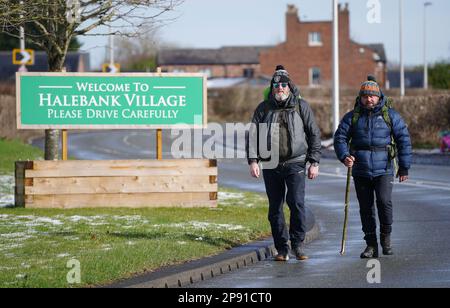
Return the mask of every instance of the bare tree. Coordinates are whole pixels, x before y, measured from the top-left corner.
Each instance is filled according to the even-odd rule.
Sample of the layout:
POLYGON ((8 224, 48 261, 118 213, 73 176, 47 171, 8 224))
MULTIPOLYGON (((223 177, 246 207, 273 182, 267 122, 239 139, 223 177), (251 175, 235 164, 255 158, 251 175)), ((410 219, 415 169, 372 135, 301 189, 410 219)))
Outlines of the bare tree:
POLYGON ((151 29, 141 36, 137 38, 121 37, 120 36, 116 44, 117 47, 116 52, 116 60, 120 63, 122 68, 129 71, 134 70, 154 70, 156 63, 156 57, 161 44, 157 28, 151 29))
POLYGON ((120 63, 122 68, 128 71, 145 71, 154 70, 157 64, 156 62, 157 56, 162 50, 170 48, 176 48, 175 44, 164 41, 160 35, 159 28, 151 28, 142 35, 137 38, 123 37, 119 37, 116 44, 117 47, 115 51, 115 58, 120 63))
MULTIPOLYGON (((119 35, 131 37, 136 37, 168 20, 161 17, 164 13, 172 10, 184 0, 0 0, 0 30, 18 38, 19 28, 31 24, 37 29, 37 33, 27 34, 28 39, 47 52, 49 72, 61 72, 71 40, 78 35, 119 35)), ((45 160, 59 159, 59 130, 45 130, 45 160)))

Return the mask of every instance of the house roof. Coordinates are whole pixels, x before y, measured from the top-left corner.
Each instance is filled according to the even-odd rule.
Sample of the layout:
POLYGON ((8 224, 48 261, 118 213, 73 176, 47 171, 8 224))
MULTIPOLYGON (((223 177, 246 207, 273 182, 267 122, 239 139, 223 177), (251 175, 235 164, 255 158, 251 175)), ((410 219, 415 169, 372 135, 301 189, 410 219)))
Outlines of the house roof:
MULTIPOLYGON (((168 49, 160 51, 157 62, 159 66, 166 65, 208 65, 243 64, 259 64, 259 56, 260 52, 271 48, 274 46, 231 46, 217 49, 168 49)), ((376 53, 380 58, 375 61, 387 62, 385 50, 383 44, 360 44, 360 45, 370 49, 376 53)))
MULTIPOLYGON (((12 51, 0 51, 0 80, 12 80, 15 78, 15 74, 18 70, 19 66, 12 64, 12 51)), ((66 57, 64 66, 66 67, 67 72, 77 72, 79 67, 80 59, 81 57, 84 61, 85 71, 90 71, 90 58, 88 53, 78 52, 69 52, 66 57)), ((36 51, 35 54, 35 60, 34 65, 27 66, 28 72, 47 72, 49 68, 46 53, 42 51, 36 51)))
POLYGON ((376 53, 377 53, 380 59, 378 60, 384 63, 387 63, 387 59, 384 47, 384 45, 380 43, 376 44, 364 44, 362 45, 372 50, 376 53))
POLYGON ((194 65, 225 64, 259 64, 259 54, 261 51, 273 47, 271 46, 231 46, 229 47, 223 47, 219 49, 167 49, 160 52, 158 56, 158 65, 194 65))

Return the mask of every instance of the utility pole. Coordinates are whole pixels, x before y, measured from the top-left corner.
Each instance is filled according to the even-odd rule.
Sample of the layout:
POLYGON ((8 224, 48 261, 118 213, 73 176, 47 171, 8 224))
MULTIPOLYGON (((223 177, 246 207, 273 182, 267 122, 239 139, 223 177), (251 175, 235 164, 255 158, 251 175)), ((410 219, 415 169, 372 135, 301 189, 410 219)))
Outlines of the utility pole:
POLYGON ((430 2, 425 2, 424 5, 424 39, 423 46, 424 52, 423 50, 424 56, 424 77, 423 75, 424 82, 424 86, 423 86, 425 90, 428 89, 428 71, 427 52, 427 29, 426 25, 427 21, 426 14, 426 9, 427 7, 432 5, 432 3, 430 2))
POLYGON ((338 12, 339 14, 338 0, 333 0, 333 56, 332 54, 333 62, 333 134, 337 130, 339 123, 339 63, 339 42, 338 19, 338 12))
MULTIPOLYGON (((23 26, 21 26, 20 29, 20 35, 19 33, 20 39, 20 47, 21 53, 25 51, 25 30, 23 26)), ((27 69, 24 63, 22 63, 18 70, 20 72, 27 72, 27 69)), ((23 1, 20 1, 20 5, 21 11, 23 8, 23 1)), ((20 15, 20 20, 24 19, 23 18, 23 16, 21 13, 20 15)))
POLYGON ((110 41, 110 54, 109 58, 110 60, 110 64, 111 68, 114 67, 114 59, 114 34, 112 34, 111 26, 109 27, 110 35, 109 37, 110 41))
POLYGON ((403 51, 403 0, 399 0, 399 20, 400 26, 399 24, 400 31, 399 29, 400 39, 400 96, 402 99, 405 95, 405 74, 404 70, 403 51))

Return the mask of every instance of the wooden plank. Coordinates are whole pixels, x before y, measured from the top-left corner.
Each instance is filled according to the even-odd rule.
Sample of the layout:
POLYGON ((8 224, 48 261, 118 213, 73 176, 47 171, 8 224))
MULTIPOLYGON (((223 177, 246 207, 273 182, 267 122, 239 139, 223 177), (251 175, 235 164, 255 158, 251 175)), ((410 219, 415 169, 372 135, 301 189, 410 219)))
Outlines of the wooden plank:
POLYGON ((156 153, 157 151, 157 160, 161 161, 163 158, 163 140, 162 129, 158 129, 156 135, 157 133, 156 141, 157 139, 156 153))
POLYGON ((20 92, 21 86, 21 79, 20 77, 21 73, 17 71, 16 76, 16 121, 17 128, 19 131, 22 127, 21 114, 21 90, 20 92))
POLYGON ((67 161, 68 159, 68 133, 67 129, 63 129, 62 132, 62 160, 67 161))
POLYGON ((45 170, 26 170, 24 175, 28 178, 38 178, 61 177, 107 177, 130 176, 211 176, 209 175, 217 176, 218 172, 217 168, 185 168, 171 167, 169 168, 123 169, 118 168, 116 169, 105 169, 93 168, 83 169, 79 168, 75 169, 45 170))
MULTIPOLYGON (((170 167, 210 167, 210 163, 210 160, 204 159, 169 159, 164 161, 150 160, 81 160, 59 161, 35 161, 33 170, 54 170, 63 168, 70 169, 107 168, 141 168, 170 167)), ((212 168, 217 166, 211 166, 212 168)))
POLYGON ((174 193, 189 192, 215 192, 219 189, 217 183, 210 183, 208 176, 198 177, 160 177, 107 177, 109 178, 97 177, 63 178, 35 178, 32 187, 26 187, 25 190, 26 195, 74 194, 94 194, 98 193, 103 194, 132 193, 155 193, 170 192, 174 193))
POLYGON ((210 160, 198 159, 188 160, 183 159, 158 161, 154 160, 121 160, 99 161, 40 161, 29 164, 22 173, 22 204, 30 208, 71 208, 102 207, 172 207, 176 206, 187 207, 212 207, 217 206, 217 193, 218 187, 217 180, 218 170, 216 160, 210 160))
POLYGON ((15 206, 18 207, 24 207, 25 205, 25 187, 26 183, 25 174, 25 170, 33 168, 33 162, 15 162, 15 189, 14 187, 15 195, 15 206))
POLYGON ((170 193, 151 193, 149 194, 107 194, 85 195, 42 195, 26 196, 25 204, 27 208, 61 208, 65 209, 78 208, 115 208, 119 207, 134 208, 159 207, 203 207, 207 206, 212 207, 217 206, 217 202, 209 200, 209 193, 180 193, 176 194, 170 193))
MULTIPOLYGON (((218 190, 216 190, 211 192, 210 193, 210 200, 213 201, 217 201, 218 199, 218 190)), ((217 184, 217 176, 210 176, 209 179, 210 183, 213 184, 217 184)), ((211 167, 217 168, 217 160, 210 160, 209 165, 211 167)))
POLYGON ((205 129, 208 125, 208 113, 207 102, 208 98, 207 83, 207 77, 205 74, 203 77, 203 123, 202 123, 205 129))

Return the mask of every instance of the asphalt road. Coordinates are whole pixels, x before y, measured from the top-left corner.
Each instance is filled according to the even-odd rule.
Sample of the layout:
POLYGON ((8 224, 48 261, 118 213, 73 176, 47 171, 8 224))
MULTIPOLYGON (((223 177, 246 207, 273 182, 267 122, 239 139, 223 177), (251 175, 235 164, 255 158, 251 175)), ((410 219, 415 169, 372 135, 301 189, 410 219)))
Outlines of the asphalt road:
MULTIPOLYGON (((340 256, 339 251, 342 232, 345 179, 346 170, 337 160, 327 159, 322 161, 320 170, 321 174, 317 180, 307 182, 307 205, 312 209, 321 228, 321 237, 307 247, 308 261, 304 262, 293 260, 283 263, 269 261, 261 262, 254 266, 193 285, 193 287, 204 288, 214 287, 223 288, 342 287, 450 287, 450 166, 413 165, 409 182, 395 185, 393 197, 394 205, 393 246, 395 250, 395 256, 381 256, 377 265, 370 265, 367 260, 359 260, 359 254, 365 247, 359 219, 356 197, 352 188, 347 246, 347 255, 340 256), (379 283, 368 283, 367 276, 379 278, 379 283), (372 276, 373 272, 379 268, 379 275, 372 276)), ((155 158, 154 133, 139 131, 101 131, 88 133, 69 134, 69 155, 82 159, 124 159, 155 158)), ((262 180, 254 180, 249 177, 247 164, 242 160, 219 160, 219 185, 257 192, 265 192, 262 180)), ((164 149, 165 157, 170 157, 170 139, 165 132, 164 149)), ((38 140, 36 144, 43 143, 38 140)))

